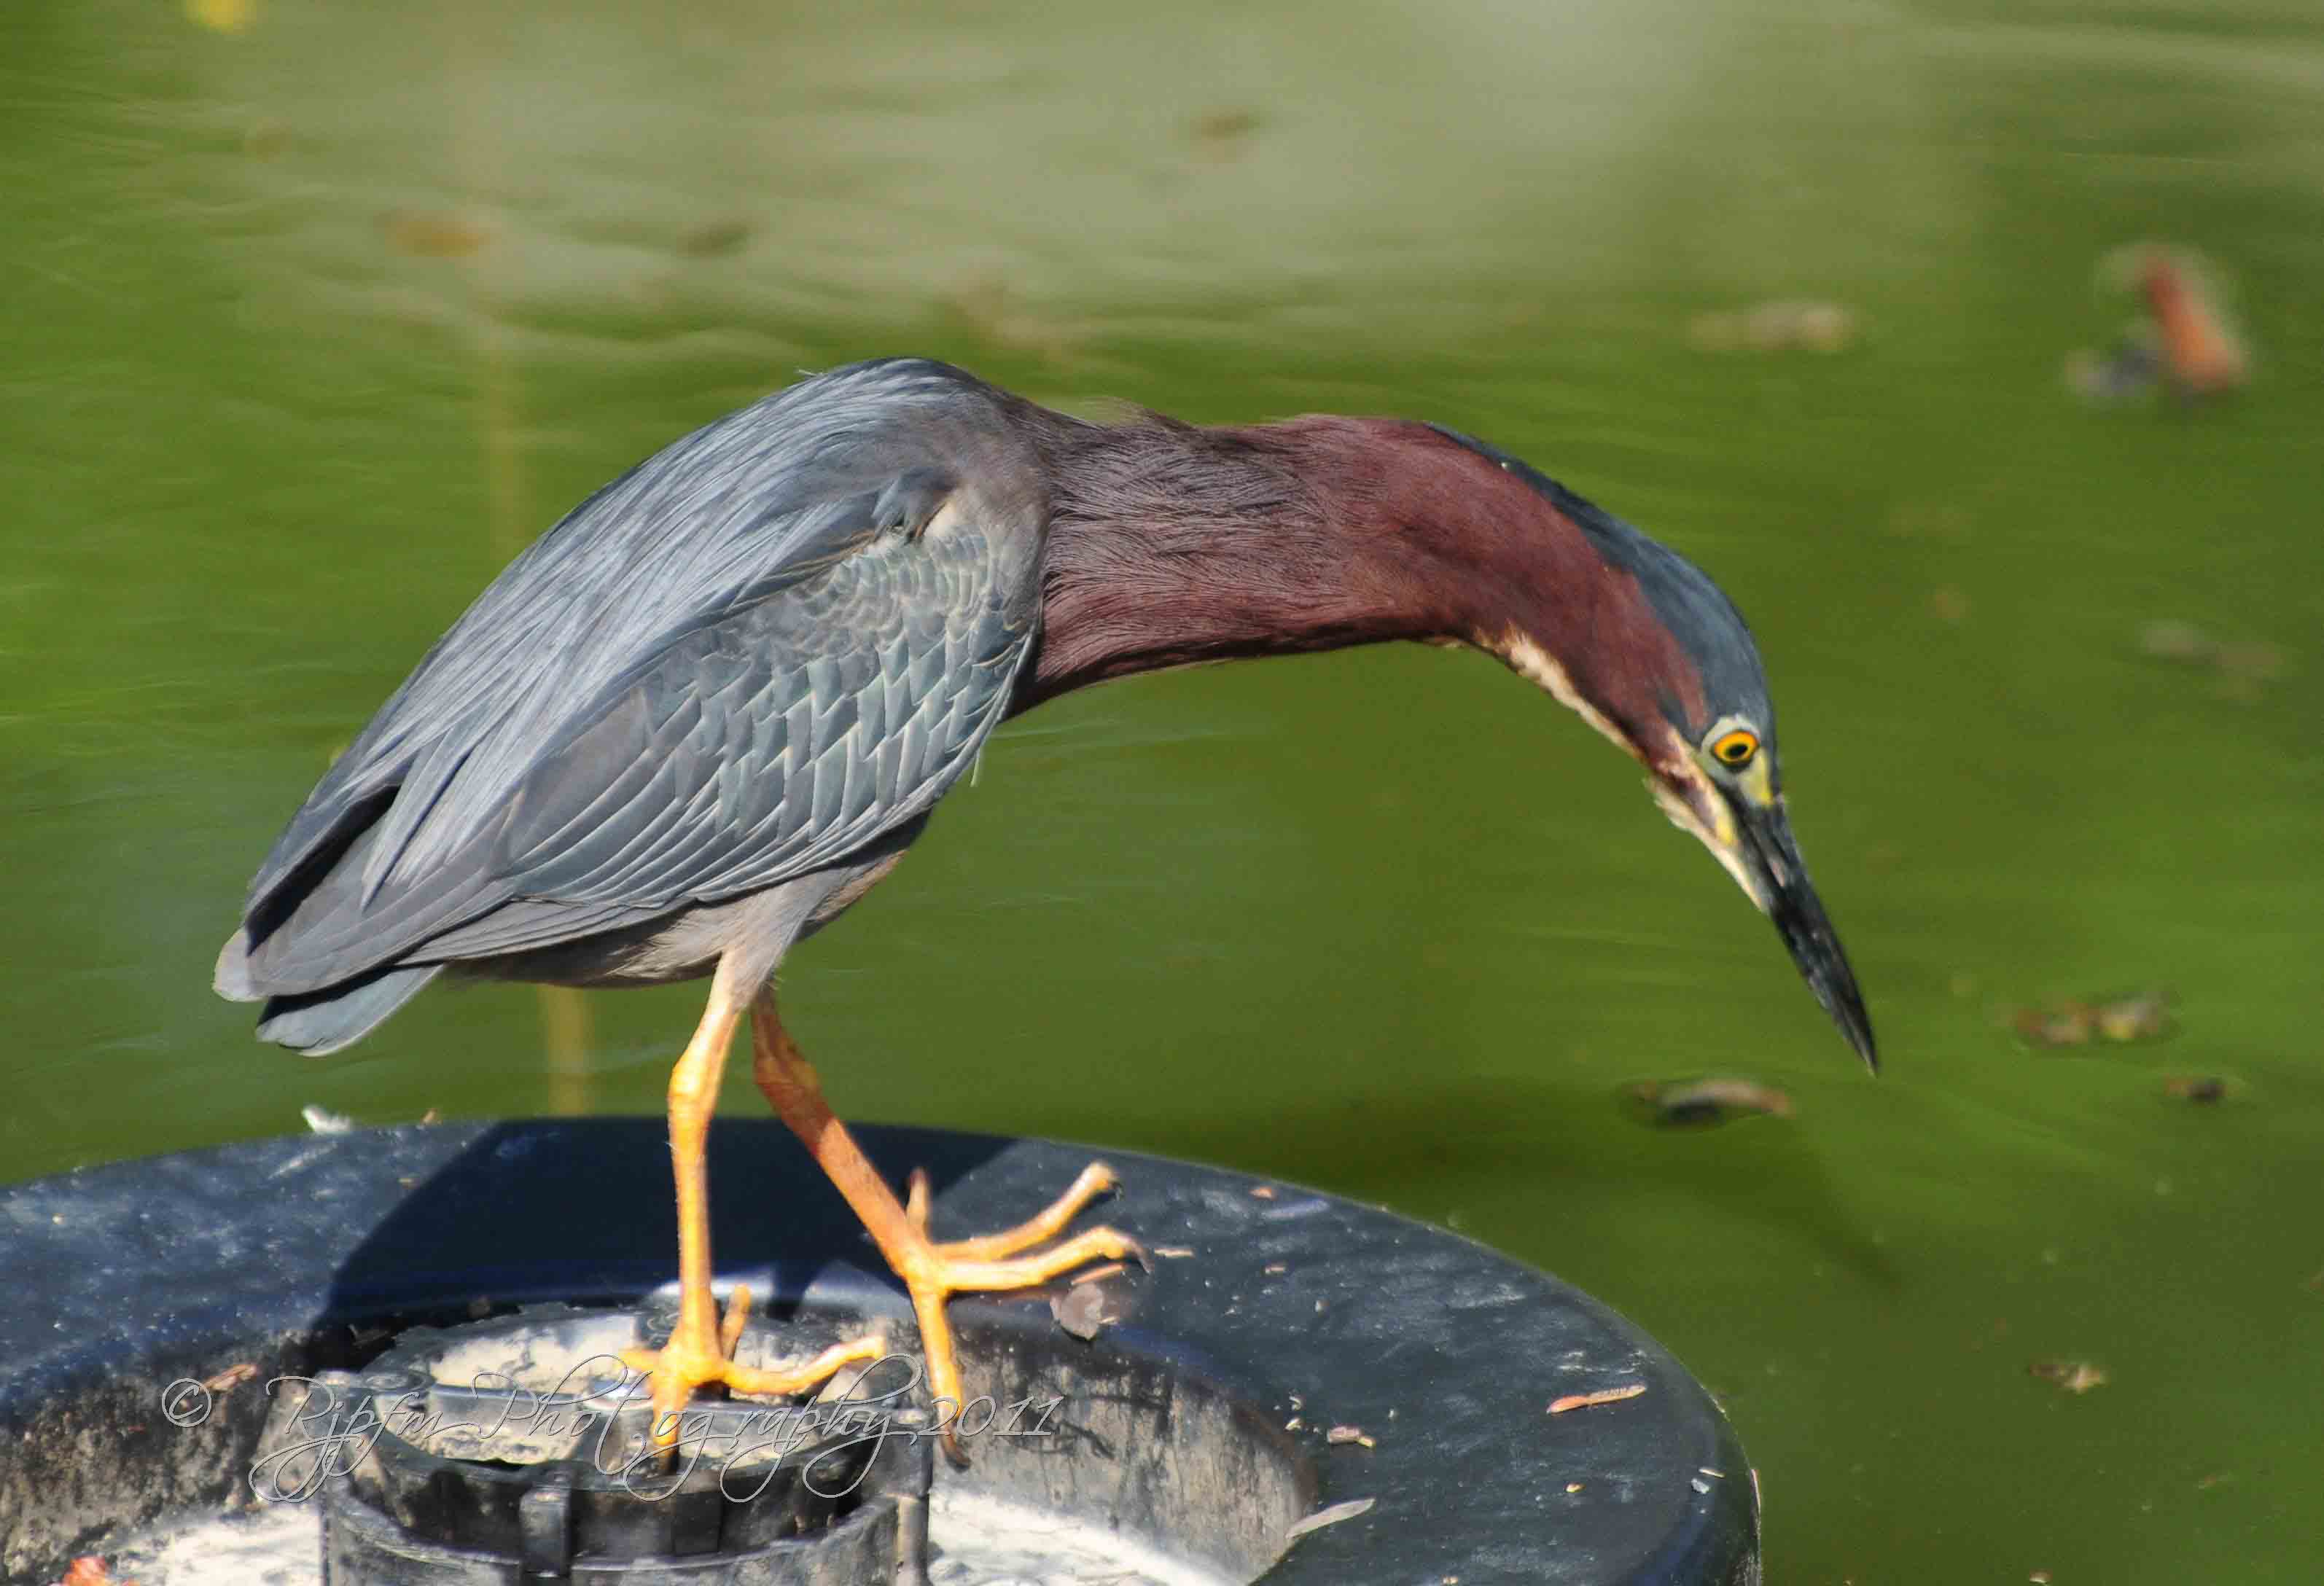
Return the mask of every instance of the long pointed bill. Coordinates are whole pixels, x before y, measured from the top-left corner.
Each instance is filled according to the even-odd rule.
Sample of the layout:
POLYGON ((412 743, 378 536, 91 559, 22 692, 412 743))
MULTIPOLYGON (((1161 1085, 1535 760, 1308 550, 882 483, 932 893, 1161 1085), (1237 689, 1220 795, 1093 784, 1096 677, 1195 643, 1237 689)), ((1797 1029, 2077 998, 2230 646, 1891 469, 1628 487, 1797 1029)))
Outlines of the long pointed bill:
POLYGON ((1872 1072, 1879 1070, 1874 1035, 1846 954, 1810 881, 1781 802, 1761 807, 1738 799, 1730 804, 1738 829, 1735 858, 1750 879, 1746 887, 1776 927, 1811 991, 1872 1072))

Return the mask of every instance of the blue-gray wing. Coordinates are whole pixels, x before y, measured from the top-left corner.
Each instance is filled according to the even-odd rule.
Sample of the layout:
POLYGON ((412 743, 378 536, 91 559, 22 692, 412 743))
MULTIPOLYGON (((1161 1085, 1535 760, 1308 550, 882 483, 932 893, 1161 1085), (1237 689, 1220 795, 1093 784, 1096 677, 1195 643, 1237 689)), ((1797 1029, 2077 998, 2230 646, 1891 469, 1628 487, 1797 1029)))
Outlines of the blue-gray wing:
POLYGON ((684 637, 545 756, 520 787, 492 865, 526 906, 499 910, 423 945, 419 958, 505 953, 570 937, 565 912, 646 914, 747 894, 835 863, 926 814, 967 768, 1006 712, 1016 676, 1029 652, 1038 605, 998 580, 991 541, 965 518, 946 513, 918 541, 881 540, 811 582, 684 637))
POLYGON ((926 810, 965 766, 1000 716, 1038 621, 1038 551, 1046 509, 1029 454, 1010 434, 1001 394, 945 365, 913 361, 860 365, 800 383, 686 438, 591 498, 513 563, 439 642, 309 798, 254 881, 244 928, 221 963, 220 989, 243 996, 308 991, 394 961, 470 956, 586 934, 688 900, 737 895, 825 864, 926 810))

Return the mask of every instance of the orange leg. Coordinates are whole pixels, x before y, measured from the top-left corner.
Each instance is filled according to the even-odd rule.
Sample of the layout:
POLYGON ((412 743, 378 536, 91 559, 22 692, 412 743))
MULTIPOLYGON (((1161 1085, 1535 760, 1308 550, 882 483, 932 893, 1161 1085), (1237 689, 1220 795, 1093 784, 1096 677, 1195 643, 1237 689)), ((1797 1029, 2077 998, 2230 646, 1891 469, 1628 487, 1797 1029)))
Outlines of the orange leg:
POLYGON ((752 1297, 747 1286, 736 1286, 722 1325, 712 1289, 706 1142, 727 1053, 741 1010, 723 971, 715 980, 706 1015, 670 1074, 668 1106, 678 1213, 680 1305, 677 1326, 664 1349, 623 1351, 622 1363, 648 1374, 656 1443, 666 1448, 676 1443, 679 1412, 697 1388, 713 1382, 744 1394, 786 1395, 811 1389, 850 1361, 878 1360, 885 1351, 884 1340, 871 1336, 835 1346, 813 1360, 790 1369, 769 1370, 736 1366, 731 1357, 749 1313, 752 1297))
POLYGON ((1001 1233, 948 1243, 933 1241, 927 1235, 929 1199, 925 1174, 913 1174, 908 1203, 899 1203, 825 1102, 816 1075, 779 1024, 771 991, 762 992, 752 1010, 754 1077, 778 1114, 800 1138, 865 1226, 882 1255, 907 1284, 920 1328, 931 1392, 945 1422, 945 1451, 955 1462, 965 1462, 951 1429, 964 1403, 945 1301, 956 1291, 996 1292, 1037 1286, 1096 1260, 1145 1257, 1136 1242, 1111 1228, 1092 1229, 1029 1257, 1016 1253, 1056 1238, 1080 1211, 1118 1182, 1104 1163, 1093 1163, 1058 1201, 1023 1224, 1001 1233))

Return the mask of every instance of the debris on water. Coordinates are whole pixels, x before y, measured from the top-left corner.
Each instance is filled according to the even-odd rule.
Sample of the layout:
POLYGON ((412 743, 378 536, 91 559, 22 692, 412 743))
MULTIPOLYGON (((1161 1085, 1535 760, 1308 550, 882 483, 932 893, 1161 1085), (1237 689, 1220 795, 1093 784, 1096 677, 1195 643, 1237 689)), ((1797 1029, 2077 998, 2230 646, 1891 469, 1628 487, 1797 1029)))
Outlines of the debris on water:
POLYGON ((2197 1104, 2217 1103, 2227 1096, 2230 1088, 2227 1079, 2217 1075, 2175 1075, 2165 1077, 2164 1087, 2166 1093, 2176 1099, 2197 1104))
POLYGON ((1359 1517, 1374 1508, 1376 1499, 1368 1497, 1334 1504, 1296 1521, 1287 1529, 1286 1535, 1286 1543, 1318 1529, 1359 1517))
POLYGON ((448 213, 399 211, 383 217, 379 224, 387 242, 400 252, 420 257, 444 258, 464 257, 478 252, 491 241, 491 233, 482 225, 448 213))
POLYGON ((752 226, 746 222, 736 217, 706 221, 688 228, 678 239, 678 252, 691 257, 702 258, 722 256, 739 251, 752 235, 752 226))
POLYGON ((1800 349, 1824 354, 1841 352, 1855 340, 1858 325, 1853 312, 1840 303, 1815 300, 1784 300, 1762 302, 1741 310, 1698 314, 1689 324, 1688 339, 1696 349, 1711 352, 1747 351, 1763 353, 1800 349))
POLYGON ((2282 649, 2264 641, 2233 641, 2219 643, 2212 658, 2214 669, 2231 685, 2252 686, 2273 679, 2284 671, 2286 658, 2282 649))
POLYGON ((1552 1401, 1547 1406, 1546 1413, 1553 1415, 1564 1414, 1574 1410, 1620 1402, 1643 1395, 1646 1390, 1646 1384, 1640 1382, 1625 1384, 1615 1388, 1591 1392, 1563 1396, 1552 1401))
POLYGON ((1364 1432, 1362 1428, 1350 1425, 1337 1425, 1328 1430, 1325 1442, 1332 1445, 1355 1444, 1370 1450, 1376 1447, 1376 1439, 1364 1432))
POLYGON ((1085 1281, 1075 1285, 1067 1294, 1052 1297, 1049 1303, 1053 1315, 1060 1328, 1084 1342, 1095 1339, 1106 1323, 1114 1319, 1105 1314, 1106 1295, 1096 1283, 1085 1281))
POLYGON ((2012 1028, 2028 1044, 2051 1048, 2089 1045, 2096 1041, 2122 1044, 2155 1040, 2169 1035, 2175 1028, 2169 1012, 2171 999, 2169 992, 2154 991, 2094 1003, 2069 1000, 2048 1008, 2021 1008, 2012 1015, 2012 1028))
POLYGON ((2288 656, 2281 647, 2261 641, 2219 641, 2190 622, 2166 619, 2149 622, 2139 632, 2139 651, 2147 658, 2213 672, 2219 678, 2221 691, 2237 698, 2255 697, 2262 685, 2278 678, 2286 669, 2288 656))
POLYGON ((2096 1025, 2090 1010, 2085 1005, 2070 1002, 2056 1011, 2030 1008, 2018 1009, 2012 1018, 2012 1027, 2024 1040, 2036 1046, 2052 1047, 2086 1045, 2093 1038, 2096 1025))
POLYGON ((1265 123, 1258 112, 1246 108, 1220 108, 1197 116, 1188 126, 1188 135, 1199 154, 1213 162, 1222 162, 1239 156, 1248 145, 1251 137, 1265 123))
POLYGON ((2150 244, 2137 248, 2126 263, 2133 274, 2135 287, 2158 330, 2165 370, 2172 386, 2186 397, 2208 396, 2242 386, 2250 377, 2250 358, 2242 336, 2232 321, 2210 268, 2192 251, 2150 244))
POLYGON ((1157 1246, 1152 1248, 1151 1252, 1156 1257, 1168 1259, 1190 1259, 1196 1253, 1192 1248, 1180 1246, 1157 1246))
POLYGON ((2214 642, 2197 627, 2187 622, 2165 619, 2148 622, 2140 632, 2139 644, 2142 652, 2150 658, 2193 665, 2208 664, 2215 650, 2214 642))
POLYGON ((2080 1396, 2108 1382, 2108 1375, 2102 1368, 2085 1360, 2045 1360, 2034 1362, 2028 1367, 2029 1374, 2057 1385, 2064 1391, 2080 1396))
POLYGON ((1250 1187, 1248 1193, 1251 1198, 1272 1200, 1276 1197, 1277 1192, 1273 1187, 1266 1185, 1258 1185, 1250 1187))
POLYGON ((2095 1012, 2098 1035, 2108 1042, 2126 1043, 2157 1038, 2169 1033, 2172 1027, 2168 1010, 2170 1001, 2166 992, 2150 992, 2097 1005, 2095 1012))
POLYGON ((57 1586, 136 1586, 133 1581, 118 1580, 110 1573, 106 1559, 100 1555, 83 1555, 73 1560, 57 1586))
POLYGON ((1714 1076, 1690 1080, 1636 1082, 1620 1086, 1618 1093, 1638 1120, 1660 1127, 1705 1127, 1727 1122, 1748 1114, 1790 1117, 1794 1108, 1786 1093, 1745 1077, 1714 1076))
POLYGON ((238 34, 251 27, 256 19, 256 0, 185 0, 185 11, 188 17, 198 24, 225 34, 238 34))
POLYGON ((2184 401, 2213 397, 2241 387, 2250 379, 2252 362, 2244 336, 2236 325, 2212 268, 2192 249, 2140 243, 2111 253, 2100 263, 2100 279, 2113 290, 2132 294, 2141 305, 2142 316, 2101 352, 2080 348, 2067 357, 2066 383, 2079 395, 2096 405, 2118 403, 2164 385, 2184 401))
POLYGON ((301 1115, 312 1133, 332 1135, 346 1133, 354 1128, 354 1120, 347 1116, 331 1111, 318 1104, 309 1104, 301 1108, 301 1115))
POLYGON ((260 119, 244 129, 242 143, 243 152, 253 158, 270 159, 288 152, 295 145, 296 136, 290 128, 283 123, 270 119, 260 119))
POLYGON ((2152 388, 2162 368, 2161 356, 2146 336, 2134 328, 2104 352, 2080 347, 2068 354, 2063 365, 2064 381, 2070 391, 2095 407, 2122 402, 2152 388))

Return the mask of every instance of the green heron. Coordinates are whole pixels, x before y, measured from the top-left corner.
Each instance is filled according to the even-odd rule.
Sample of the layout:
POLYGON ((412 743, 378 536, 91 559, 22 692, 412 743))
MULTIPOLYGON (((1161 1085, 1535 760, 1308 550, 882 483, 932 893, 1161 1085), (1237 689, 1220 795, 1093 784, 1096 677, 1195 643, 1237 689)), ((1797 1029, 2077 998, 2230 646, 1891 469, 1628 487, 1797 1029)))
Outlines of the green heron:
POLYGON ((1053 413, 940 363, 889 359, 811 377, 684 438, 588 498, 517 558, 451 628, 314 788, 263 863, 216 973, 222 996, 263 1002, 260 1037, 311 1054, 355 1042, 441 973, 589 986, 711 978, 707 1009, 671 1074, 667 1102, 678 1208, 680 1314, 666 1348, 638 1351, 664 1442, 695 1388, 798 1392, 881 1345, 858 1340, 793 1371, 749 1370, 730 1360, 751 1297, 738 1290, 721 1323, 713 1292, 704 1144, 731 1037, 748 1016, 758 1084, 844 1195, 911 1295, 935 1397, 961 1402, 946 1296, 1024 1287, 1138 1248, 1109 1228, 1059 1236, 1115 1179, 1097 1163, 1039 1217, 981 1240, 932 1240, 924 1179, 901 1202, 857 1148, 779 1020, 770 980, 790 945, 834 918, 889 871, 1003 718, 1074 687, 1175 665, 1400 639, 1472 645, 1502 659, 1638 761, 1662 808, 1702 842, 1780 930, 1809 986, 1868 1065, 1874 1040, 1852 974, 1790 834, 1767 685, 1752 640, 1732 604, 1694 566, 1514 458, 1456 432, 1413 421, 1316 417, 1246 428, 1198 428, 1153 415, 1099 425, 1053 413))

